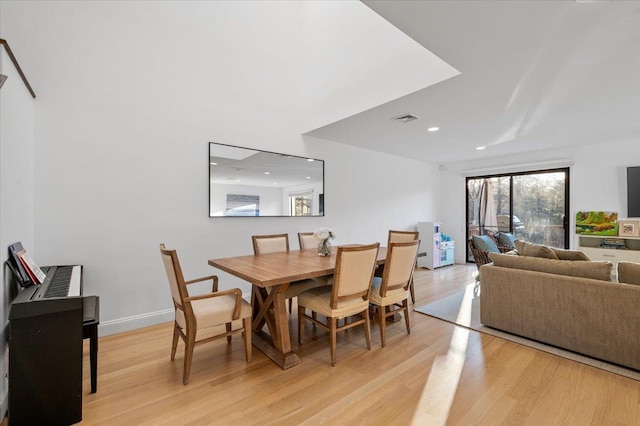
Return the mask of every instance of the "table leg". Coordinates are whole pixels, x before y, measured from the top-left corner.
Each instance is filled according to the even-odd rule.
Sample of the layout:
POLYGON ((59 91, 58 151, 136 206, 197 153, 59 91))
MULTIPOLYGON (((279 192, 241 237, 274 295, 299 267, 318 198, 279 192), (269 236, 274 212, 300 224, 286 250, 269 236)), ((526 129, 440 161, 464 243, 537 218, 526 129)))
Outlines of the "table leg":
POLYGON ((284 292, 288 284, 271 287, 265 299, 256 293, 265 289, 257 288, 253 289, 254 316, 253 323, 253 341, 254 345, 285 370, 300 363, 299 357, 295 353, 291 351, 291 345, 285 296, 284 298, 284 292), (262 329, 266 321, 270 334, 265 333, 262 329))

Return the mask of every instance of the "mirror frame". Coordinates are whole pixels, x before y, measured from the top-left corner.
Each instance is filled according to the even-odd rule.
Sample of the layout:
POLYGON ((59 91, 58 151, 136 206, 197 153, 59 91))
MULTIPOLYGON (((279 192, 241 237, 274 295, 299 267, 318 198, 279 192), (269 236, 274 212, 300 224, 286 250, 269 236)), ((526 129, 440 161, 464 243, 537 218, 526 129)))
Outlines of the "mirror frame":
MULTIPOLYGON (((325 164, 324 160, 263 150, 213 142, 209 142, 208 152, 209 164, 209 217, 323 217, 325 212, 324 203, 324 171, 325 164), (288 215, 290 209, 288 204, 297 186, 299 195, 307 197, 311 194, 311 214, 301 215, 288 215), (287 214, 261 214, 260 200, 267 195, 267 206, 279 202, 287 214), (234 192, 226 192, 226 204, 220 208, 213 208, 214 198, 218 198, 215 187, 222 188, 232 185, 234 192), (230 196, 236 196, 231 202, 238 202, 237 214, 228 214, 229 209, 230 196), (320 163, 319 171, 317 165, 309 174, 305 169, 302 161, 320 163), (249 207, 256 198, 258 202, 257 207, 244 208, 243 202, 249 207), (212 154, 213 147, 220 147, 221 151, 218 156, 212 154), (213 182, 217 179, 228 179, 231 183, 213 182), (256 184, 236 184, 242 180, 258 183, 256 184), (221 167, 222 173, 215 175, 216 167, 221 167), (321 175, 319 179, 311 179, 318 171, 321 175), (274 182, 274 177, 282 179, 285 183, 274 182), (273 193, 274 188, 282 190, 280 194, 273 193), (263 176, 269 174, 269 179, 263 176), (290 192, 285 192, 288 187, 290 192)), ((225 201, 217 203, 221 206, 225 201)))

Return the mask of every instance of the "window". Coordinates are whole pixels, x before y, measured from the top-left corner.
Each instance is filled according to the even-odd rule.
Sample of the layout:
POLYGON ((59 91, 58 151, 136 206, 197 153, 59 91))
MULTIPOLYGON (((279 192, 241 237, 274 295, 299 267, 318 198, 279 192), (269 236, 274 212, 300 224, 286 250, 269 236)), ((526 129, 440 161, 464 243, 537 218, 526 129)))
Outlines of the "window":
POLYGON ((308 192, 293 193, 289 194, 289 216, 312 216, 312 209, 313 191, 306 191, 308 192))
MULTIPOLYGON (((569 168, 474 177, 466 178, 467 204, 467 236, 499 232, 512 232, 516 238, 538 244, 543 244, 558 248, 568 248, 569 242, 568 224, 569 212, 569 168)), ((468 253, 467 260, 473 261, 472 254, 468 253)))

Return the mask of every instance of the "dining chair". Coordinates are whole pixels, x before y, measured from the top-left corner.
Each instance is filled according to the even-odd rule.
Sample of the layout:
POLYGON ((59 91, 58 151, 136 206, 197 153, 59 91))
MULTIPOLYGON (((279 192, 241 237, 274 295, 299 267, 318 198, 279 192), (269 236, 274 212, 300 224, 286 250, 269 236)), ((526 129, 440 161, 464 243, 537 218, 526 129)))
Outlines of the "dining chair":
POLYGON ((403 242, 395 242, 389 243, 382 277, 374 277, 369 302, 377 308, 382 348, 386 343, 386 318, 403 311, 408 335, 410 333, 410 324, 408 306, 409 289, 414 270, 417 253, 420 242, 418 240, 403 242))
MULTIPOLYGON (((255 255, 271 253, 276 252, 289 251, 289 243, 288 234, 284 233, 285 234, 253 235, 252 238, 253 246, 255 255)), ((289 314, 292 312, 292 299, 298 296, 298 294, 304 291, 327 284, 327 282, 322 280, 306 279, 304 280, 296 281, 289 284, 285 291, 285 299, 288 299, 289 314)))
POLYGON ((336 366, 336 349, 337 333, 356 326, 364 324, 367 349, 371 349, 370 322, 368 312, 370 291, 379 247, 379 242, 368 245, 346 246, 338 247, 337 251, 333 286, 327 286, 311 289, 298 295, 298 343, 301 344, 303 321, 307 320, 328 330, 330 334, 331 360, 331 365, 336 366), (305 313, 308 308, 314 314, 318 313, 327 317, 327 324, 305 313), (360 319, 350 322, 345 319, 358 315, 360 319), (345 317, 344 325, 339 326, 337 321, 345 317))
POLYGON ((275 252, 289 251, 289 243, 288 234, 257 235, 253 235, 252 239, 254 254, 263 254, 275 252))
POLYGON ((397 242, 405 242, 419 240, 419 232, 415 231, 404 231, 388 230, 388 243, 397 242))
POLYGON ((319 242, 314 236, 314 232, 298 232, 298 236, 299 246, 301 250, 304 250, 313 248, 317 248, 319 242))
POLYGON ((169 283, 175 310, 175 316, 171 356, 172 362, 175 358, 179 337, 185 344, 184 364, 183 373, 183 385, 188 384, 190 375, 194 346, 224 337, 231 343, 232 335, 242 333, 244 337, 245 353, 246 359, 249 363, 252 357, 251 334, 252 310, 251 305, 242 299, 242 293, 240 289, 236 288, 218 291, 218 277, 214 275, 185 281, 176 250, 166 249, 164 244, 160 244, 160 250, 169 283), (212 280, 213 285, 210 293, 190 296, 187 286, 194 283, 202 282, 212 280))
MULTIPOLYGON (((405 242, 419 240, 419 232, 415 231, 404 231, 388 230, 388 241, 387 246, 391 243, 398 242, 405 242)), ((415 304, 415 292, 414 287, 413 276, 412 274, 410 284, 410 292, 412 304, 415 304)))

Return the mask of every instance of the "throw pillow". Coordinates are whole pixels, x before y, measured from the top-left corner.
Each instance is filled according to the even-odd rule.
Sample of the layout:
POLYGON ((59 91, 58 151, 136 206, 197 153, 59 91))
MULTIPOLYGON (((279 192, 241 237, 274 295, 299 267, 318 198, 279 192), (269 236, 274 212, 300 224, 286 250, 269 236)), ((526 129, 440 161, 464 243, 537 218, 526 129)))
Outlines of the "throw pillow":
POLYGON ((568 250, 552 248, 556 255, 558 259, 562 260, 579 261, 589 261, 590 259, 586 254, 580 251, 568 250))
POLYGON ((618 264, 618 282, 623 283, 631 284, 640 285, 640 264, 631 262, 621 261, 618 264))
POLYGON ((509 233, 500 232, 498 233, 497 234, 498 244, 505 247, 511 248, 515 248, 515 238, 513 234, 509 233))
POLYGON ((514 243, 517 251, 521 256, 525 256, 538 257, 552 259, 559 259, 553 249, 547 246, 543 245, 534 244, 520 240, 516 240, 514 243))
POLYGON ((499 253, 500 251, 497 246, 495 242, 490 236, 486 235, 482 235, 478 236, 474 235, 472 238, 472 243, 475 248, 479 250, 491 253, 499 253))
POLYGON ((516 250, 518 250, 521 255, 524 255, 524 247, 526 243, 527 242, 518 239, 514 241, 514 243, 516 250))

